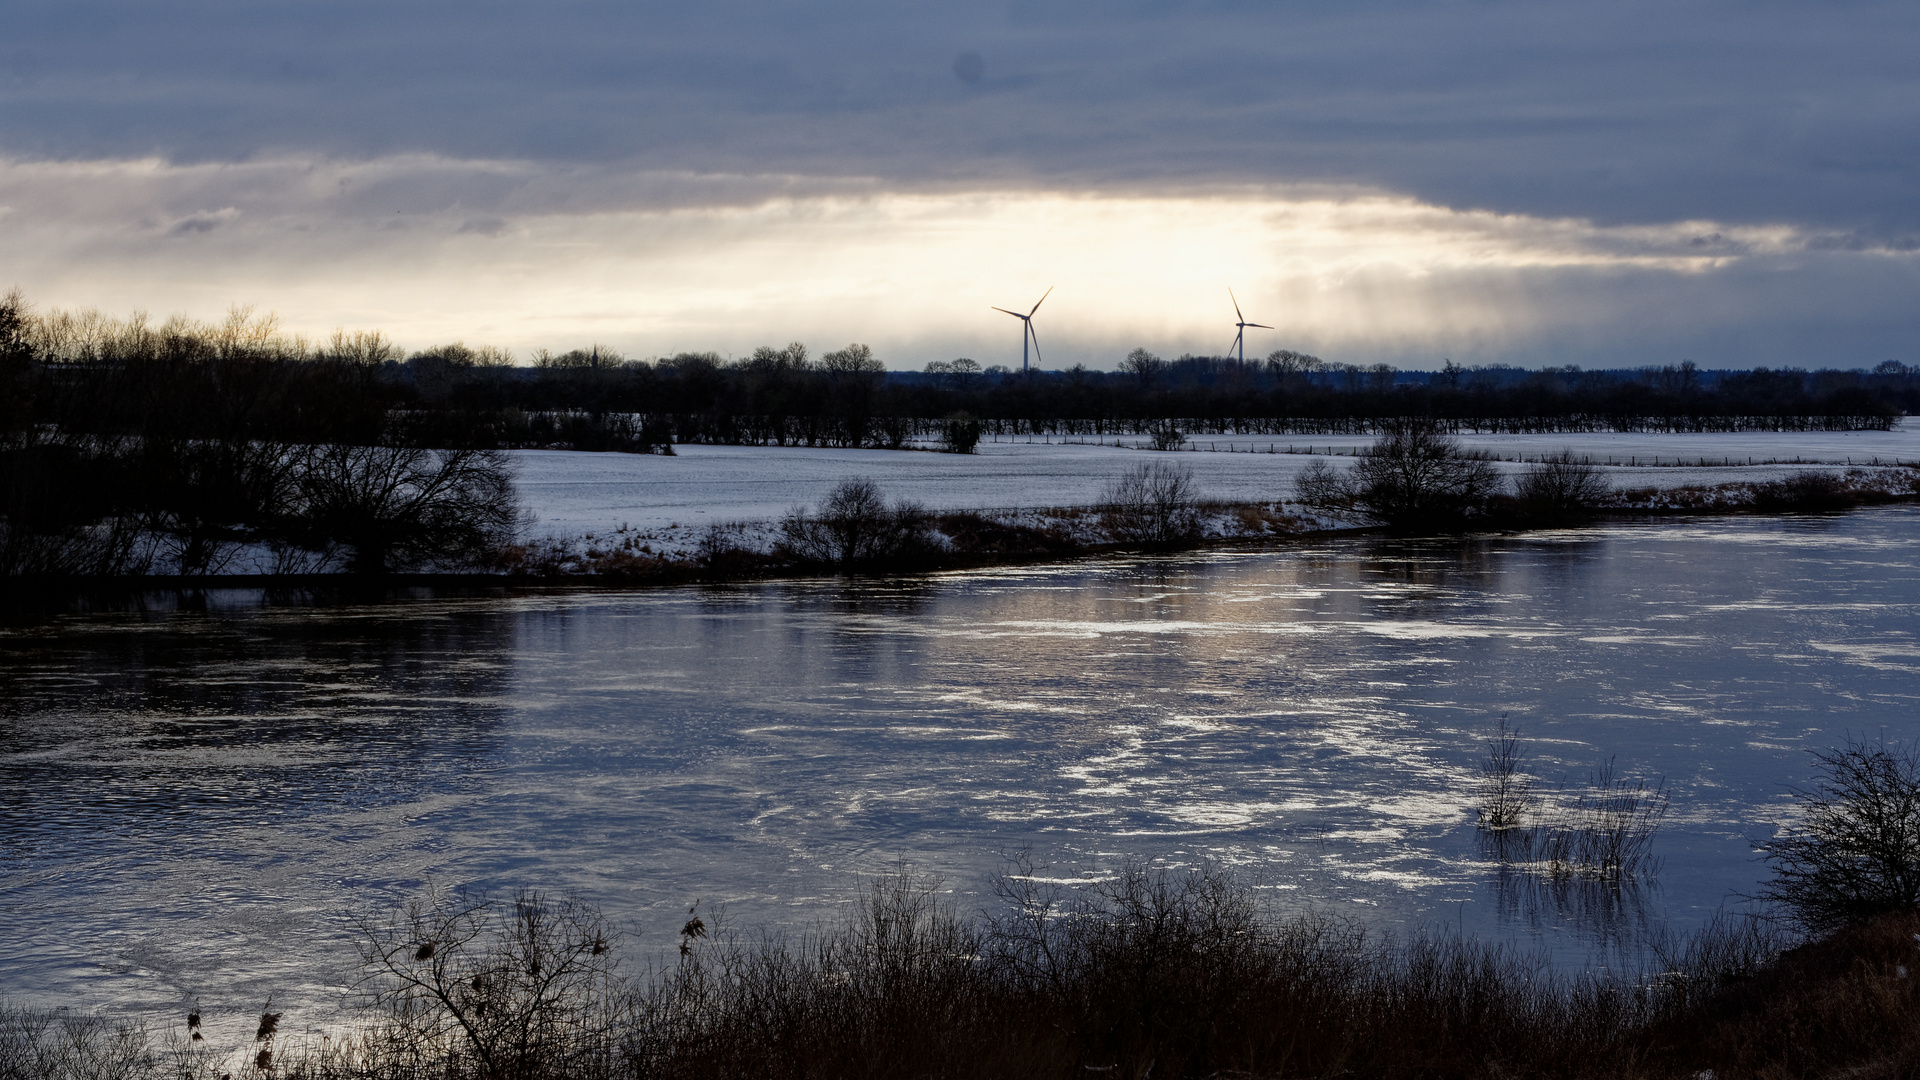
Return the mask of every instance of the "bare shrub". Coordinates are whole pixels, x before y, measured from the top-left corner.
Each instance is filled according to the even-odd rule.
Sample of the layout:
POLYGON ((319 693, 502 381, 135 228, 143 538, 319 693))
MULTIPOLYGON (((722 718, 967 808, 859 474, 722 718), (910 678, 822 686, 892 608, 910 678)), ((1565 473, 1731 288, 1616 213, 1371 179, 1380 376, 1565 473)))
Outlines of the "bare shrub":
POLYGON ((0 442, 0 579, 23 577, 98 576, 145 573, 152 553, 143 529, 138 478, 125 440, 25 430, 0 442))
POLYGON ((1109 482, 1101 495, 1103 529, 1115 542, 1164 546, 1193 541, 1201 535, 1202 521, 1190 468, 1160 461, 1138 466, 1109 482))
POLYGON ((1851 739, 1837 749, 1814 753, 1822 774, 1812 787, 1792 791, 1798 814, 1768 847, 1767 856, 1775 875, 1762 897, 1783 906, 1798 923, 1811 930, 1827 931, 1885 913, 1920 909, 1920 751, 1851 739))
POLYGON ((1716 912, 1698 932, 1680 938, 1665 932, 1653 934, 1652 951, 1672 991, 1666 1007, 1675 1013, 1684 1012, 1688 1006, 1701 1004, 1723 988, 1755 977, 1776 962, 1784 951, 1801 942, 1778 922, 1761 914, 1725 911, 1716 912))
POLYGON ((939 514, 934 525, 954 553, 965 556, 991 556, 999 558, 1030 556, 1043 557, 1063 557, 1081 553, 1085 549, 1071 531, 1057 523, 1039 526, 975 511, 955 511, 939 514))
POLYGON ((1170 420, 1150 422, 1147 426, 1147 432, 1150 438, 1152 449, 1163 452, 1180 450, 1185 444, 1185 434, 1170 420))
POLYGON ((508 905, 456 892, 432 891, 390 920, 362 919, 359 925, 359 945, 365 977, 360 987, 378 1024, 369 1037, 375 1046, 402 1047, 424 1061, 470 1062, 477 1067, 456 1073, 486 1080, 587 1075, 604 1071, 614 1058, 621 1029, 612 936, 598 912, 579 901, 552 899, 524 892, 508 905))
POLYGON ((702 571, 713 577, 725 577, 753 568, 765 560, 764 554, 750 544, 747 538, 747 524, 738 522, 711 523, 701 534, 696 546, 696 558, 702 571))
POLYGON ((1764 510, 1814 512, 1844 509, 1856 505, 1862 500, 1841 475, 1825 471, 1802 471, 1777 481, 1756 485, 1754 492, 1754 506, 1764 510))
POLYGON ((1481 796, 1478 808, 1478 823, 1481 828, 1498 832, 1519 828, 1532 806, 1531 779, 1519 770, 1523 755, 1520 747, 1518 730, 1511 727, 1503 714, 1495 735, 1487 740, 1486 756, 1481 764, 1481 796))
POLYGON ((945 1066, 974 1062, 992 1055, 991 1036, 979 1022, 987 1015, 981 935, 941 902, 938 882, 902 871, 866 883, 847 923, 818 929, 795 941, 744 938, 726 930, 684 936, 678 964, 657 974, 636 1006, 639 1019, 626 1044, 634 1075, 653 1077, 819 1076, 843 1074, 882 1062, 894 1076, 939 1075, 945 1066))
POLYGON ((1568 450, 1528 467, 1516 480, 1515 495, 1522 512, 1533 518, 1550 521, 1572 519, 1590 513, 1605 501, 1612 491, 1611 484, 1589 458, 1576 459, 1568 450))
POLYGON ((802 561, 842 565, 902 558, 930 548, 932 519, 919 504, 904 500, 888 505, 875 481, 860 477, 837 485, 813 514, 797 508, 781 521, 781 545, 788 555, 802 561))
POLYGON ((1323 462, 1314 462, 1296 479, 1296 500, 1317 511, 1334 517, 1401 528, 1456 526, 1480 513, 1503 485, 1498 472, 1485 456, 1465 449, 1434 421, 1415 418, 1383 423, 1381 436, 1347 470, 1336 470, 1323 462))
POLYGON ((1664 783, 1621 776, 1611 760, 1593 772, 1587 785, 1570 800, 1555 803, 1533 821, 1526 823, 1534 797, 1530 780, 1518 771, 1522 755, 1518 733, 1507 728, 1503 718, 1499 733, 1490 740, 1483 765, 1479 825, 1489 853, 1503 863, 1555 880, 1584 879, 1615 884, 1657 873, 1658 862, 1652 853, 1652 843, 1672 801, 1664 783))
POLYGON ((1893 1078, 1911 1075, 1920 1055, 1920 1032, 1911 1019, 1920 1011, 1920 979, 1914 978, 1915 934, 1920 931, 1920 912, 1887 913, 1867 922, 1848 926, 1819 941, 1789 943, 1765 926, 1731 927, 1732 942, 1716 942, 1714 928, 1707 929, 1699 968, 1679 967, 1681 992, 1667 991, 1669 1020, 1648 1027, 1650 1045, 1671 1047, 1672 1075, 1698 1075, 1704 1069, 1723 1077, 1806 1077, 1893 1078))
POLYGON ((162 1055, 153 1047, 151 1033, 138 1023, 118 1022, 100 1016, 30 1009, 0 1001, 0 1080, 138 1080, 162 1074, 162 1055))

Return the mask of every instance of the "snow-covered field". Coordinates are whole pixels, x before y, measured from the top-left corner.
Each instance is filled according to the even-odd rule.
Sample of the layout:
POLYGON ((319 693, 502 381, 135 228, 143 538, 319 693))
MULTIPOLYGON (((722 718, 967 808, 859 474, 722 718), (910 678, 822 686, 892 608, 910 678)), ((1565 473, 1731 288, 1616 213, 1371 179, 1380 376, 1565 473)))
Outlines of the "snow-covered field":
MULTIPOLYGON (((1276 500, 1289 495, 1294 477, 1312 461, 1331 453, 1344 456, 1372 442, 1370 436, 1296 438, 1199 438, 1192 452, 1165 454, 1111 445, 984 442, 975 456, 908 451, 681 445, 674 457, 547 451, 517 451, 520 492, 535 517, 533 537, 573 538, 627 528, 657 536, 656 548, 679 548, 711 523, 771 521, 798 505, 814 504, 839 482, 856 476, 873 478, 890 497, 916 500, 932 509, 1035 508, 1094 503, 1109 480, 1145 461, 1175 460, 1191 468, 1203 497, 1235 501, 1276 500)), ((1519 462, 1567 450, 1603 463, 1615 487, 1674 487, 1775 479, 1807 468, 1804 464, 1743 464, 1753 462, 1814 462, 1834 465, 1920 462, 1920 425, 1888 432, 1825 433, 1481 435, 1461 439, 1521 469, 1519 462)))

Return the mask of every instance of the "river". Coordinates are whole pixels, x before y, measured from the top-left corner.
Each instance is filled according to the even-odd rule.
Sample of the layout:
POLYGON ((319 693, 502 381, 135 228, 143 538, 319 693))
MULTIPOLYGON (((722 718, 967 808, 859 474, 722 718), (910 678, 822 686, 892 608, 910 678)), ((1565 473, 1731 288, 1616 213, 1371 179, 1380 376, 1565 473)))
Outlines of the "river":
POLYGON ((837 916, 865 876, 901 864, 942 877, 963 912, 990 905, 989 877, 1024 850, 1046 878, 1087 881, 1132 858, 1177 867, 1208 859, 1231 866, 1281 910, 1326 910, 1397 930, 1437 928, 1514 942, 1566 967, 1617 962, 1663 928, 1684 931, 1757 888, 1767 872, 1756 851, 1821 749, 1852 735, 1920 736, 1920 507, 1893 507, 1825 517, 1694 519, 1437 542, 1345 537, 1292 546, 957 572, 883 581, 827 579, 619 592, 581 590, 344 600, 217 590, 0 628, 0 995, 91 1008, 248 1010, 270 996, 311 1023, 337 1009, 353 978, 352 919, 396 906, 428 884, 577 894, 603 908, 641 956, 668 947, 694 901, 739 928, 794 927, 837 916), (1655 842, 1659 874, 1618 892, 1555 891, 1499 870, 1476 843, 1473 810, 1485 739, 1503 715, 1522 732, 1528 771, 1546 796, 1576 789, 1597 765, 1668 784, 1673 807, 1655 842))

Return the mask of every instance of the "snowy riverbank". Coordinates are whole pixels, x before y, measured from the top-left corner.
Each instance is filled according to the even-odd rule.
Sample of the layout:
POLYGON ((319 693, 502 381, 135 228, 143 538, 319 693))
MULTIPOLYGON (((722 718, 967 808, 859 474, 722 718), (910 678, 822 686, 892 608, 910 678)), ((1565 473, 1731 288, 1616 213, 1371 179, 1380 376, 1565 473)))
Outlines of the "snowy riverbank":
MULTIPOLYGON (((1186 452, 1165 455, 1135 448, 1137 437, 1099 445, 1051 441, 983 442, 974 456, 908 451, 782 447, 681 445, 673 457, 552 451, 516 451, 521 497, 535 518, 529 537, 568 539, 614 533, 643 534, 653 552, 684 553, 710 524, 773 521, 797 505, 814 505, 836 484, 854 477, 872 477, 891 498, 914 500, 933 510, 1042 508, 1092 504, 1107 482, 1146 460, 1175 460, 1192 469, 1202 498, 1231 502, 1270 502, 1290 496, 1294 478, 1314 460, 1350 455, 1371 443, 1370 436, 1314 437, 1312 441, 1203 437, 1186 452)), ((1615 489, 1670 489, 1775 480, 1816 467, 1920 462, 1920 426, 1905 425, 1891 432, 1673 434, 1468 435, 1460 439, 1467 447, 1485 451, 1516 472, 1528 461, 1564 450, 1598 461, 1615 489)))

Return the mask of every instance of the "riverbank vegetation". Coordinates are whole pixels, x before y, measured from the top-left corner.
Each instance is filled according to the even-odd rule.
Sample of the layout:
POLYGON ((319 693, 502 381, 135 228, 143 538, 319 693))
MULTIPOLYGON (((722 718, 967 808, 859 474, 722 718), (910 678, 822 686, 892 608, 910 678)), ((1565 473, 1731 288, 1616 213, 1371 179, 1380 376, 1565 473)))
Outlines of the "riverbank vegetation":
POLYGON ((1359 373, 1288 352, 1255 364, 1193 356, 1165 363, 1137 349, 1117 372, 1010 374, 954 361, 924 373, 889 373, 859 344, 814 358, 797 343, 725 363, 704 353, 640 362, 595 348, 513 365, 501 350, 451 345, 404 355, 379 334, 338 334, 322 344, 282 332, 273 318, 238 309, 217 325, 32 310, 17 294, 0 300, 0 582, 68 582, 118 578, 421 572, 665 581, 850 567, 916 569, 1124 547, 1170 548, 1215 539, 1269 538, 1335 525, 1414 531, 1556 525, 1607 512, 1830 509, 1913 495, 1913 477, 1819 471, 1765 484, 1611 492, 1593 464, 1567 455, 1534 464, 1509 485, 1492 464, 1458 447, 1456 430, 1779 430, 1884 428, 1920 399, 1920 375, 1898 365, 1869 373, 1468 371, 1359 373), (1131 430, 1170 450, 1193 432, 1377 432, 1379 441, 1345 470, 1319 462, 1295 490, 1258 503, 1206 504, 1178 467, 1150 466, 1117 480, 1098 505, 1016 513, 888 511, 887 520, 825 506, 798 510, 757 542, 748 524, 717 527, 694 554, 604 538, 526 538, 504 450, 531 447, 670 453, 675 442, 934 448, 968 454, 982 438, 1024 431, 1087 435, 1131 430))
POLYGON ((787 938, 743 934, 690 919, 677 950, 648 971, 626 974, 617 937, 592 909, 527 894, 506 902, 439 894, 392 918, 364 921, 357 1025, 329 1038, 293 1035, 299 1024, 269 1007, 238 1036, 192 1037, 230 1017, 147 1025, 13 1008, 0 1012, 0 1078, 210 1080, 220 1076, 325 1080, 488 1080, 917 1077, 1584 1077, 1901 1077, 1920 1060, 1917 915, 1888 913, 1800 944, 1766 921, 1729 917, 1657 955, 1642 973, 1555 973, 1524 952, 1437 934, 1397 936, 1318 916, 1271 917, 1246 887, 1220 871, 1156 872, 1134 867, 1093 888, 1064 896, 1017 876, 1002 881, 1003 910, 969 920, 948 909, 934 885, 905 875, 874 882, 848 921, 787 938))
MULTIPOLYGON (((1213 865, 1173 871, 1130 864, 1076 889, 1048 883, 1043 869, 1019 860, 994 883, 995 905, 971 918, 952 910, 938 884, 903 870, 870 881, 847 919, 791 936, 739 933, 695 904, 672 946, 641 971, 625 970, 621 938, 591 906, 524 893, 508 901, 435 890, 396 912, 358 918, 360 1017, 331 1037, 288 1035, 299 1026, 269 1003, 241 1029, 195 1011, 156 1027, 18 1008, 0 1009, 0 1078, 307 1078, 311 1080, 534 1080, 561 1078, 1123 1077, 1246 1077, 1891 1078, 1911 1076, 1920 1056, 1920 898, 1901 884, 1920 874, 1920 774, 1911 751, 1856 741, 1819 757, 1821 775, 1772 845, 1778 917, 1721 915, 1693 937, 1656 944, 1642 971, 1555 972, 1540 957, 1439 932, 1387 935, 1333 917, 1273 911, 1248 881, 1213 865)), ((1483 795, 1526 804, 1502 763, 1520 760, 1503 729, 1483 795)))

